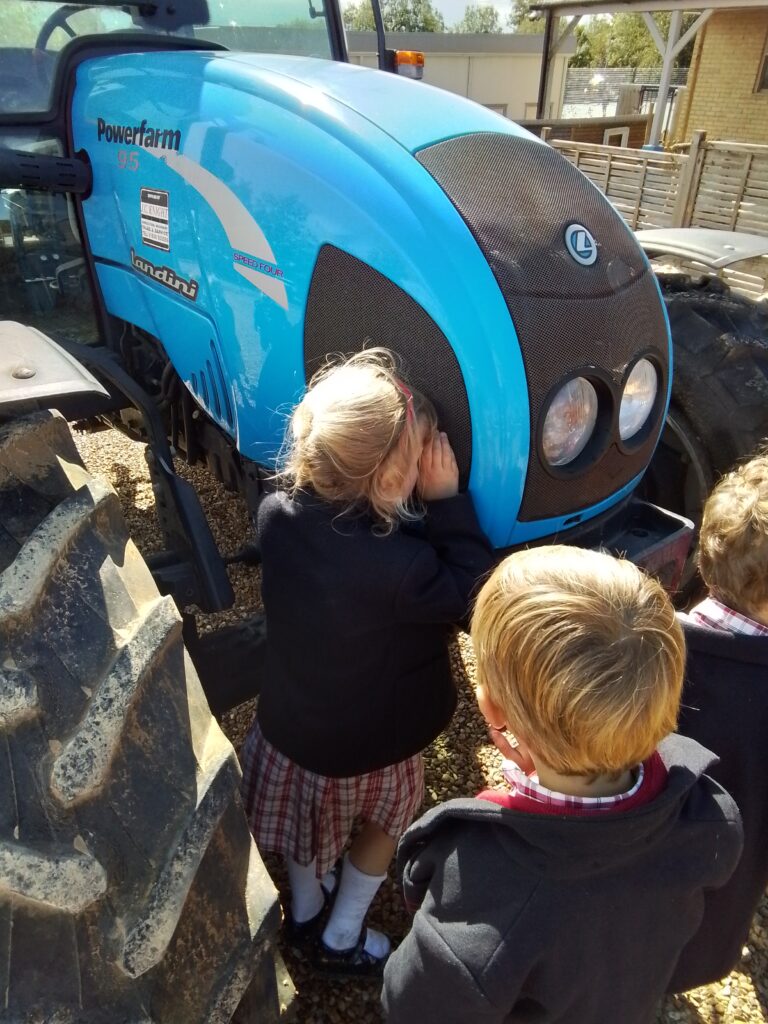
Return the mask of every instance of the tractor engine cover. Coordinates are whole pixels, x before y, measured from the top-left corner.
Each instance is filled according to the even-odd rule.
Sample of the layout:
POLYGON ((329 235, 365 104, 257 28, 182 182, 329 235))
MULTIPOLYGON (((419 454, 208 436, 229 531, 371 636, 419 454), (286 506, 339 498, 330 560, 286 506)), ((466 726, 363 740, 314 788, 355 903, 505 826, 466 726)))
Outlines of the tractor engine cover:
POLYGON ((231 438, 243 457, 271 466, 280 447, 287 414, 328 354, 383 344, 400 354, 411 381, 431 397, 456 450, 463 485, 469 487, 488 536, 499 549, 565 533, 571 525, 599 516, 630 494, 649 462, 663 425, 670 386, 670 339, 661 297, 646 258, 617 212, 597 189, 557 152, 506 119, 452 94, 360 67, 307 58, 186 52, 105 55, 80 65, 72 102, 72 148, 85 150, 93 167, 93 191, 81 204, 88 244, 107 311, 157 337, 196 402, 231 438), (587 379, 598 399, 594 425, 582 452, 566 466, 549 465, 543 450, 544 421, 554 396, 576 376, 587 379), (645 423, 626 441, 620 435, 619 411, 626 382, 640 358, 656 370, 657 394, 645 423))

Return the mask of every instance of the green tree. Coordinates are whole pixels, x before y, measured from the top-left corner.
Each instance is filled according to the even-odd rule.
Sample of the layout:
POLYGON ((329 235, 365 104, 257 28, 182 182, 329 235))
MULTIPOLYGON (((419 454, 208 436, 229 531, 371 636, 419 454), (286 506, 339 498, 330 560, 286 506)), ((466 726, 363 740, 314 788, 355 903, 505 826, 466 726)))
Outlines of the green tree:
POLYGON ((514 0, 512 9, 507 20, 508 27, 517 34, 543 34, 545 27, 545 19, 543 15, 533 15, 530 11, 530 0, 514 0))
POLYGON ((464 16, 454 27, 454 32, 465 33, 501 33, 503 29, 501 19, 497 10, 492 4, 470 4, 465 9, 464 16))
POLYGON ((569 66, 576 67, 602 67, 607 66, 610 36, 611 32, 611 17, 596 16, 587 23, 582 22, 575 27, 576 52, 569 62, 569 66))
MULTIPOLYGON (((380 0, 384 24, 386 31, 423 32, 438 32, 445 31, 445 23, 442 16, 430 0, 380 0)), ((353 4, 345 8, 343 14, 345 28, 355 31, 374 31, 374 24, 372 10, 369 0, 361 0, 357 4, 353 4)))
MULTIPOLYGON (((577 52, 570 62, 572 66, 591 67, 656 67, 661 65, 662 58, 643 18, 637 14, 619 14, 614 16, 596 17, 576 27, 577 52)), ((663 38, 668 36, 671 12, 657 12, 653 16, 663 38)), ((678 67, 689 67, 694 44, 692 40, 679 54, 675 62, 678 67)), ((695 11, 683 14, 681 34, 685 32, 699 15, 695 11)))

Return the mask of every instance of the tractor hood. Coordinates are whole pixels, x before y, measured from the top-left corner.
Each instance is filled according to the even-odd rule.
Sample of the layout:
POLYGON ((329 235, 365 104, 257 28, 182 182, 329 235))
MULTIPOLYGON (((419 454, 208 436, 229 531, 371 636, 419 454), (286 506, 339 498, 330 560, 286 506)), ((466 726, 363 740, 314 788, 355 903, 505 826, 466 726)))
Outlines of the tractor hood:
POLYGON ((462 481, 473 494, 483 526, 498 548, 555 534, 608 510, 631 491, 649 461, 663 422, 669 386, 669 340, 662 303, 647 260, 622 220, 598 190, 558 153, 503 117, 449 93, 368 69, 307 58, 192 52, 119 54, 87 61, 78 70, 72 109, 74 147, 85 149, 93 165, 94 191, 83 204, 84 222, 108 311, 156 337, 196 401, 250 459, 269 465, 279 448, 287 411, 328 353, 381 343, 402 354, 414 384, 431 396, 456 449, 462 481), (542 447, 543 424, 555 395, 575 375, 589 379, 600 407, 583 453, 564 469, 547 464, 542 447), (644 427, 629 438, 619 436, 619 406, 628 377, 640 357, 651 361, 658 377, 658 395, 644 427))
POLYGON ((261 83, 272 74, 276 90, 302 99, 309 109, 315 107, 330 114, 335 107, 346 108, 363 117, 412 153, 439 140, 467 133, 485 131, 534 138, 530 134, 512 122, 475 103, 465 100, 447 91, 353 64, 296 57, 219 53, 212 56, 215 64, 210 70, 211 75, 226 78, 230 73, 226 68, 231 65, 256 69, 261 83))

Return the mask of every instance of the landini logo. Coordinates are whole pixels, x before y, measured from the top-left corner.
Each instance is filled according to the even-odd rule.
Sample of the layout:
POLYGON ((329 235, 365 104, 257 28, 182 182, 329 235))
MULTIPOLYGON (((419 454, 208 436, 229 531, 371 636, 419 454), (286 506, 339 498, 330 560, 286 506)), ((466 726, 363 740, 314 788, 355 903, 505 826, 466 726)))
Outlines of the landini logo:
POLYGON ((132 266, 140 272, 148 276, 159 283, 195 302, 198 293, 199 283, 193 279, 187 280, 176 273, 173 269, 166 266, 157 266, 148 260, 140 256, 131 248, 130 253, 132 266))
POLYGON ((598 249, 597 244, 592 234, 582 225, 578 223, 572 223, 565 229, 565 242, 567 250, 573 259, 582 266, 591 266, 597 261, 598 249))

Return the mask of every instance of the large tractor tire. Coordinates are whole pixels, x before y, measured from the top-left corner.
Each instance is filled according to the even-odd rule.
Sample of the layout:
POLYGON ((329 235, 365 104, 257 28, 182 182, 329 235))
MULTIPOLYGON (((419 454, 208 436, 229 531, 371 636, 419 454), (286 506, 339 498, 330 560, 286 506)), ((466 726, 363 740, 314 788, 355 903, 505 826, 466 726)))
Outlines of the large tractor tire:
MULTIPOLYGON (((768 308, 737 295, 717 279, 707 279, 697 285, 690 278, 673 275, 659 277, 670 323, 674 352, 672 395, 667 423, 644 483, 645 495, 653 501, 691 518, 698 527, 704 502, 715 481, 741 459, 748 456, 768 440, 768 308)), ((695 556, 687 567, 683 582, 684 596, 695 581, 695 556)))
POLYGON ((181 638, 181 621, 172 601, 159 595, 149 571, 129 537, 116 494, 85 471, 65 420, 55 413, 42 413, 0 426, 0 758, 3 776, 0 802, 0 1020, 31 1024, 215 1024, 246 1019, 271 1024, 279 1019, 280 1003, 273 946, 280 920, 276 893, 251 840, 238 793, 240 773, 234 751, 212 717, 181 638))
POLYGON ((674 348, 673 404, 684 414, 706 451, 713 471, 719 475, 731 468, 736 461, 751 453, 768 438, 768 307, 737 295, 716 279, 709 279, 698 287, 677 291, 668 286, 664 290, 674 348))

